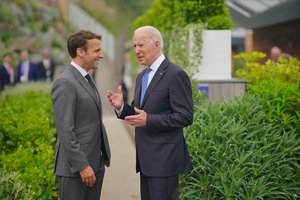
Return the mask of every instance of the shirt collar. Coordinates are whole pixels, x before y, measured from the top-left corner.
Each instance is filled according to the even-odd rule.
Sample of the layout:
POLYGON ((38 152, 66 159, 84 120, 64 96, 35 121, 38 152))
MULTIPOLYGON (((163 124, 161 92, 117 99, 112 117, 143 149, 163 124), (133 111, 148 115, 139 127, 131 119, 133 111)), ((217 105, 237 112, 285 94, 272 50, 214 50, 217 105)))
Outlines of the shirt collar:
POLYGON ((89 72, 85 72, 87 71, 85 70, 77 64, 72 60, 70 64, 76 68, 84 78, 88 73, 89 72))
POLYGON ((164 54, 162 53, 154 62, 150 67, 152 71, 156 72, 159 67, 164 60, 165 58, 164 54))
POLYGON ((10 65, 7 63, 3 63, 3 64, 6 68, 10 68, 10 65))
POLYGON ((26 60, 21 63, 23 64, 27 64, 25 65, 29 64, 29 60, 26 60))

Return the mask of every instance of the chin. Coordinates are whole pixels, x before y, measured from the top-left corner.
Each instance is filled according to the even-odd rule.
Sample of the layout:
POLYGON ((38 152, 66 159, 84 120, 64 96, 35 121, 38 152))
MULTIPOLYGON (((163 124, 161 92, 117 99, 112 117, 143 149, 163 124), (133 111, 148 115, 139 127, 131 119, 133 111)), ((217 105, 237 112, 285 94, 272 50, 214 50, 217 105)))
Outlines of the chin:
POLYGON ((145 65, 145 62, 144 61, 140 61, 139 62, 141 65, 145 65))

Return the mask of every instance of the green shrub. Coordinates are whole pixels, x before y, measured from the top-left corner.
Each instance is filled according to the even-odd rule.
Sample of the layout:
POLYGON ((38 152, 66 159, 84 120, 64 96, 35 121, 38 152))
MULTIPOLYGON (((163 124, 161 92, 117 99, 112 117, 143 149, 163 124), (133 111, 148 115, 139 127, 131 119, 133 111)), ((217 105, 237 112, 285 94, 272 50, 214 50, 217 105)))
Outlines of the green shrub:
POLYGON ((27 83, 17 84, 14 86, 7 86, 6 85, 5 90, 1 91, 0 96, 0 100, 8 95, 15 94, 20 95, 29 92, 41 92, 50 94, 50 89, 51 91, 52 84, 51 84, 44 82, 31 82, 27 83))
MULTIPOLYGON (((185 134, 194 167, 192 172, 182 177, 180 181, 181 191, 180 199, 214 199, 218 200, 223 199, 296 199, 300 198, 300 144, 299 131, 290 124, 283 126, 272 118, 277 114, 273 111, 279 108, 277 106, 287 102, 283 101, 274 102, 267 106, 273 99, 280 98, 281 94, 275 93, 273 97, 267 96, 273 92, 264 95, 263 90, 260 95, 255 93, 256 90, 253 87, 252 92, 229 101, 211 102, 202 100, 200 104, 195 104, 194 115, 194 123, 186 129, 185 134)), ((299 124, 299 116, 297 120, 295 119, 287 121, 299 124)), ((264 86, 265 90, 270 89, 270 84, 264 86)), ((287 108, 294 104, 288 102, 287 108)))
POLYGON ((173 30, 166 34, 165 33, 164 41, 168 41, 167 42, 164 54, 171 59, 175 63, 183 68, 187 73, 191 77, 198 72, 198 68, 201 63, 202 57, 202 33, 205 28, 205 24, 189 24, 183 28, 178 26, 173 26, 173 30), (187 50, 187 46, 189 46, 189 43, 196 44, 191 47, 190 50, 187 50), (191 42, 188 41, 191 40, 191 42))
POLYGON ((216 15, 218 16, 214 16, 206 19, 206 23, 208 24, 207 29, 210 30, 218 30, 227 29, 231 29, 232 25, 232 22, 229 16, 228 16, 216 15))
POLYGON ((54 34, 52 42, 52 47, 55 48, 63 49, 65 46, 65 42, 64 42, 62 37, 60 35, 56 34, 54 34))
MULTIPOLYGON (((53 146, 45 143, 45 141, 41 141, 37 140, 35 146, 24 147, 21 145, 12 153, 8 154, 4 154, 0 157, 2 162, 3 168, 7 171, 12 173, 16 172, 19 173, 21 181, 30 187, 31 192, 30 195, 33 199, 46 200, 50 199, 53 197, 57 196, 57 190, 55 180, 55 176, 53 172, 54 157, 54 153, 53 146)), ((10 192, 13 193, 13 191, 10 192)))
POLYGON ((275 79, 282 82, 287 82, 290 84, 294 84, 300 87, 300 60, 292 57, 288 58, 279 58, 278 62, 276 65, 269 59, 262 64, 261 60, 266 58, 266 54, 259 52, 255 52, 251 53, 240 53, 235 57, 244 61, 243 67, 238 69, 236 72, 237 77, 239 78, 251 80, 251 84, 256 84, 263 80, 273 80, 275 79))
POLYGON ((229 11, 226 5, 226 0, 203 1, 185 0, 186 1, 178 0, 154 0, 150 8, 141 16, 136 19, 134 23, 134 28, 146 25, 150 25, 154 26, 163 32, 168 30, 172 30, 174 24, 183 27, 189 24, 206 23, 209 29, 231 29, 232 25, 232 20, 230 16, 229 11))
POLYGON ((33 200, 35 199, 31 196, 32 192, 29 186, 21 180, 21 178, 20 173, 16 172, 9 172, 4 170, 0 170, 0 186, 1 184, 0 191, 0 199, 5 200, 33 200))
POLYGON ((249 92, 257 96, 261 99, 261 104, 263 104, 269 117, 270 121, 275 124, 281 129, 287 130, 291 130, 295 129, 295 132, 300 133, 300 91, 298 87, 293 84, 292 85, 288 83, 279 81, 275 79, 275 80, 266 81, 262 81, 258 84, 249 86, 249 92))
MULTIPOLYGON (((12 27, 16 27, 17 25, 16 14, 12 13, 10 7, 4 6, 4 4, 0 4, 0 20, 1 24, 6 23, 12 26, 12 27)), ((3 34, 4 30, 1 30, 2 34, 3 34)))
POLYGON ((42 139, 48 144, 53 144, 55 139, 54 135, 55 133, 52 104, 50 94, 46 94, 33 92, 29 92, 21 95, 8 95, 0 101, 0 107, 1 111, 0 116, 0 151, 6 152, 11 152, 15 150, 19 145, 28 146, 35 146, 35 141, 38 139, 42 139))
POLYGON ((6 88, 0 99, 0 169, 4 170, 8 174, 8 178, 4 180, 6 187, 0 190, 0 194, 9 196, 9 199, 36 199, 47 200, 57 196, 57 191, 54 172, 53 174, 54 154, 55 128, 53 110, 51 98, 49 92, 39 91, 29 91, 32 90, 38 90, 42 88, 46 91, 49 90, 41 84, 35 83, 36 84, 18 85, 13 88, 9 88, 10 93, 5 92, 9 89, 6 88), (22 183, 25 187, 13 187, 10 185, 11 181, 17 181, 9 179, 9 174, 17 174, 20 181, 15 183, 20 185, 22 183), (16 196, 16 189, 29 196, 28 198, 16 196), (15 93, 20 92, 19 95, 15 93), (34 85, 36 87, 30 87, 34 85), (10 181, 8 184, 6 181, 10 181))

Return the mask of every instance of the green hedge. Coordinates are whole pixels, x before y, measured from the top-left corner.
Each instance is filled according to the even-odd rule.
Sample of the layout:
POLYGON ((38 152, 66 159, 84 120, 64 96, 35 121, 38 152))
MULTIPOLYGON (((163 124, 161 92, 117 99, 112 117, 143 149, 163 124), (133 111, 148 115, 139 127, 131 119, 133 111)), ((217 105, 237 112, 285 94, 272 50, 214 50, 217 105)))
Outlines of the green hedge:
POLYGON ((197 1, 193 0, 154 0, 150 8, 141 16, 136 19, 134 23, 134 28, 146 25, 150 25, 154 26, 163 32, 170 30, 172 30, 174 24, 183 27, 189 24, 206 23, 208 29, 231 29, 232 25, 232 20, 228 9, 225 0, 212 0, 208 1, 204 0, 197 1))
POLYGON ((20 173, 16 172, 9 172, 4 170, 0 170, 0 183, 1 187, 0 192, 0 199, 11 200, 34 200, 34 199, 31 194, 32 192, 29 186, 21 180, 21 178, 20 173))
MULTIPOLYGON (((57 190, 54 173, 53 174, 54 154, 55 128, 54 124, 52 103, 49 92, 36 91, 28 92, 26 88, 33 85, 30 84, 22 86, 25 93, 17 94, 7 94, 3 95, 0 101, 0 171, 6 175, 1 180, 4 186, 0 188, 0 197, 11 196, 9 199, 36 199, 47 200, 57 196, 57 190), (12 177, 17 174, 18 179, 12 177)), ((19 90, 18 86, 12 90, 19 90)), ((40 85, 38 82, 36 85, 40 85)))
POLYGON ((223 199, 300 199, 300 145, 299 130, 300 118, 299 114, 300 106, 300 92, 297 87, 272 81, 273 82, 265 82, 251 87, 249 92, 243 96, 228 101, 212 102, 205 100, 196 103, 195 108, 193 125, 187 128, 185 134, 194 166, 193 171, 189 174, 181 177, 181 195, 180 199, 214 199, 218 200, 223 199))
POLYGON ((252 84, 256 84, 264 80, 278 80, 278 81, 296 85, 296 86, 300 87, 300 59, 292 57, 286 58, 279 58, 276 64, 270 59, 265 60, 267 61, 262 62, 266 57, 265 53, 255 51, 251 53, 240 53, 234 57, 238 59, 240 67, 236 70, 236 74, 238 78, 250 80, 252 84))

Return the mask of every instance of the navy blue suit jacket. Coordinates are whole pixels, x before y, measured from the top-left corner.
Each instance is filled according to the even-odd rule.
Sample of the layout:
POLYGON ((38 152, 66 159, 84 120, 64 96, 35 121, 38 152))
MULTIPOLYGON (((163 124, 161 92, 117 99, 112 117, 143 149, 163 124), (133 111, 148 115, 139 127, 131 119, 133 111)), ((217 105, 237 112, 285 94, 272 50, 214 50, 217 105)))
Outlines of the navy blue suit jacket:
MULTIPOLYGON (((40 79, 40 75, 39 70, 36 64, 31 62, 29 64, 28 81, 36 81, 40 79)), ((21 73, 22 64, 21 62, 18 66, 16 80, 16 82, 20 82, 20 78, 22 74, 21 73)))
POLYGON ((11 84, 10 81, 10 77, 7 71, 7 70, 3 64, 0 66, 0 90, 4 88, 5 85, 9 85, 11 84))
POLYGON ((147 118, 146 127, 139 127, 135 129, 135 138, 137 154, 137 172, 140 171, 147 176, 154 177, 165 177, 177 175, 177 174, 190 171, 192 169, 192 165, 183 134, 183 128, 193 123, 193 116, 192 93, 190 80, 187 74, 179 67, 171 62, 166 58, 159 67, 149 85, 143 100, 142 105, 140 105, 140 98, 142 78, 145 70, 140 73, 137 77, 134 99, 131 105, 125 104, 121 114, 119 118, 124 119, 125 116, 134 114, 134 107, 142 109, 147 113, 147 118))

